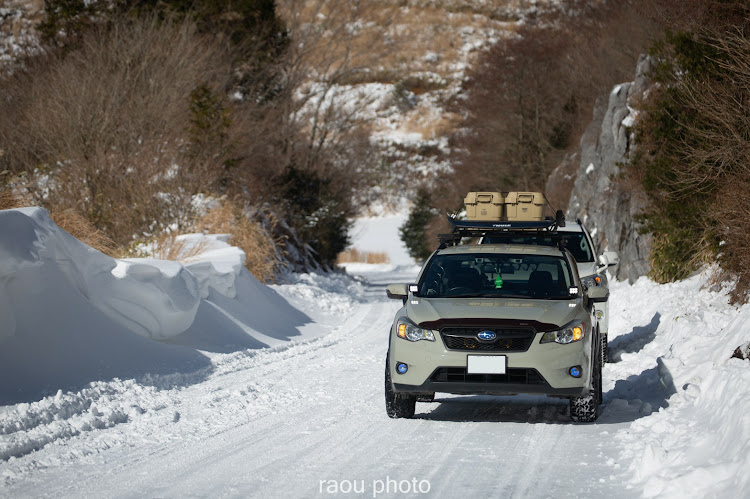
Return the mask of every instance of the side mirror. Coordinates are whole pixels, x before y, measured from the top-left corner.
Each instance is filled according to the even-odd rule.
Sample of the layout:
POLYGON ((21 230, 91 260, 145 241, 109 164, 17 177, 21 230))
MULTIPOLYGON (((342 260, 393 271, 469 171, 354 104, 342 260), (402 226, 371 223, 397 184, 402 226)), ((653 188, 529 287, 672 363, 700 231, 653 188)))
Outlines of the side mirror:
POLYGON ((604 271, 608 268, 619 264, 619 257, 617 252, 611 251, 605 251, 599 258, 601 266, 597 269, 597 273, 600 273, 604 271))
POLYGON ((610 267, 618 264, 620 260, 617 252, 611 251, 605 251, 599 258, 601 264, 605 266, 610 267))
POLYGON ((603 287, 595 286, 597 287, 591 287, 587 289, 586 294, 591 302, 596 303, 602 303, 607 301, 609 297, 609 288, 603 287))
POLYGON ((565 227, 565 216, 563 211, 561 210, 557 210, 555 214, 555 220, 558 227, 565 227))
POLYGON ((386 293, 389 299, 399 299, 405 302, 408 297, 409 284, 400 283, 398 284, 391 284, 386 287, 386 293))

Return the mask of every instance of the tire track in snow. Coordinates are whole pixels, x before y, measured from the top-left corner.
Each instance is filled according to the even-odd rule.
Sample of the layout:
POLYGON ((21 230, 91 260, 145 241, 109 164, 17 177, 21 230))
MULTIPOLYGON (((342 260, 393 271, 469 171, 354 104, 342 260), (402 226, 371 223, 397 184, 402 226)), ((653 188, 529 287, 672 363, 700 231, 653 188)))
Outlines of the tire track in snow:
MULTIPOLYGON (((560 403, 547 403, 542 399, 438 396, 439 403, 418 403, 416 420, 389 420, 384 411, 382 369, 388 342, 386 331, 399 304, 385 299, 382 287, 368 286, 364 292, 373 301, 356 305, 348 316, 322 337, 282 347, 217 356, 215 371, 199 384, 165 389, 163 417, 123 424, 102 433, 112 440, 125 439, 127 443, 87 460, 75 460, 34 476, 33 484, 5 489, 13 496, 14 492, 56 495, 193 496, 320 497, 320 480, 363 480, 368 487, 375 480, 428 480, 431 487, 430 497, 456 497, 479 491, 479 495, 499 497, 570 496, 583 489, 593 495, 628 496, 627 492, 613 493, 590 478, 602 468, 580 464, 591 456, 586 442, 602 433, 596 426, 560 424, 560 403), (179 411, 177 422, 167 416, 179 411)), ((76 441, 68 443, 72 453, 77 451, 76 441)))

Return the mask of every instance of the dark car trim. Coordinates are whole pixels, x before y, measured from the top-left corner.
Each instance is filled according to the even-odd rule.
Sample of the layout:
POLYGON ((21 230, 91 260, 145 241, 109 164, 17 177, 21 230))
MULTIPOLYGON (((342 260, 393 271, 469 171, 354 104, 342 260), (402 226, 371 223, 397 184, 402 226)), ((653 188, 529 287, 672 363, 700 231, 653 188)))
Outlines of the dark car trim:
POLYGON ((509 327, 513 328, 524 327, 528 327, 532 328, 537 332, 547 332, 557 330, 560 326, 553 324, 540 322, 532 320, 525 321, 520 321, 517 319, 502 319, 480 318, 461 318, 457 319, 451 318, 446 318, 433 321, 426 321, 418 324, 418 328, 438 330, 444 327, 459 327, 463 326, 470 327, 509 327))
POLYGON ((582 396, 588 393, 588 389, 584 387, 566 388, 557 388, 551 387, 541 374, 534 368, 509 368, 506 374, 495 375, 491 374, 467 374, 465 368, 455 367, 437 367, 423 385, 411 385, 394 383, 395 392, 418 393, 429 393, 438 392, 458 394, 477 394, 498 395, 535 394, 566 398, 582 396))
POLYGON ((455 394, 478 395, 509 395, 522 394, 545 395, 564 398, 579 397, 588 394, 588 390, 583 387, 579 388, 554 388, 547 385, 505 384, 467 383, 457 382, 437 382, 427 381, 421 385, 409 385, 394 383, 394 390, 399 393, 433 393, 438 392, 455 394))

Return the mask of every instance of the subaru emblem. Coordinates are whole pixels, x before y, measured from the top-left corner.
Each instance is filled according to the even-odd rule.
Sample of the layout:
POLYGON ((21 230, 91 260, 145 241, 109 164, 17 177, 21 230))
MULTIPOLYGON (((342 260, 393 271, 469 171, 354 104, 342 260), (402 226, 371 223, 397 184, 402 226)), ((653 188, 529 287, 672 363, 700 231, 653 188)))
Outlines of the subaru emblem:
POLYGON ((477 335, 478 339, 482 341, 492 341, 496 339, 497 335, 494 331, 485 330, 480 332, 477 335))

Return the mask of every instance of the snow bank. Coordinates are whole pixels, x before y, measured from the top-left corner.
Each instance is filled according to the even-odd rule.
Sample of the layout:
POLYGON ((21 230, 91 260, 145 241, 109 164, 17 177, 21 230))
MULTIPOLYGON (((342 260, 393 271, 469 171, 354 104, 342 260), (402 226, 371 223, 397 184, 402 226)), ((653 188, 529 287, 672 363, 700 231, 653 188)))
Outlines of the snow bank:
POLYGON ((606 415, 628 407, 638 413, 630 428, 618 432, 614 438, 622 447, 622 460, 630 463, 633 485, 641 489, 646 497, 741 497, 750 495, 750 447, 750 361, 731 358, 735 348, 750 341, 750 306, 734 307, 727 305, 726 293, 706 290, 708 278, 705 274, 677 283, 660 285, 642 278, 632 286, 622 283, 612 283, 610 349, 614 363, 606 366, 605 378, 618 380, 607 396, 606 415))
POLYGON ((286 341, 300 334, 298 328, 310 321, 306 315, 294 308, 276 292, 261 284, 243 267, 244 253, 228 245, 222 236, 207 237, 205 252, 188 264, 150 259, 115 260, 87 246, 58 227, 41 208, 0 211, 0 404, 36 400, 61 388, 75 388, 95 380, 189 371, 209 366, 211 361, 199 350, 222 352, 245 348, 259 348, 286 341))

